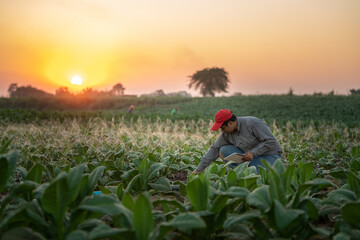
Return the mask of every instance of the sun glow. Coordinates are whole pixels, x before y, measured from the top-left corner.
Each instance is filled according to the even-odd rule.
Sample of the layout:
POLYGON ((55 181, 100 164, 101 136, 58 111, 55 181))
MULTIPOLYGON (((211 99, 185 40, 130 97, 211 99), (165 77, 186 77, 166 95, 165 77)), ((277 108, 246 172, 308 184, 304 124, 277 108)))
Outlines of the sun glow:
POLYGON ((78 86, 82 85, 83 81, 81 77, 79 76, 73 76, 71 80, 71 83, 74 85, 80 85, 78 86))

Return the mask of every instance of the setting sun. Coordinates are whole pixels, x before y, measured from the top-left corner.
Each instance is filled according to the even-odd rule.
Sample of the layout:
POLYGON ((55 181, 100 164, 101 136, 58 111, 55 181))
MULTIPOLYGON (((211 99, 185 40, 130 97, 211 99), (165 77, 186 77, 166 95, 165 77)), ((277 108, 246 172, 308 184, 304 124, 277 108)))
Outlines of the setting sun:
POLYGON ((71 83, 74 85, 82 85, 83 81, 81 77, 79 76, 74 76, 73 78, 72 76, 71 83))

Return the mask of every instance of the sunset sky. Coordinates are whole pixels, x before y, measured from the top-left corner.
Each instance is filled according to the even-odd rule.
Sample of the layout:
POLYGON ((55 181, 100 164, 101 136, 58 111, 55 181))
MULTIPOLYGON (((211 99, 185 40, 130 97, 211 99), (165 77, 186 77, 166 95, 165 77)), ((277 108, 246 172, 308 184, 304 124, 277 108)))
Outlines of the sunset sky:
POLYGON ((206 67, 223 67, 229 73, 230 85, 229 94, 240 92, 244 94, 276 94, 287 93, 291 86, 299 94, 334 91, 339 94, 348 94, 350 88, 360 88, 360 0, 354 0, 192 0, 175 1, 171 0, 35 0, 0 0, 0 96, 7 96, 7 90, 10 83, 17 83, 21 86, 30 85, 51 93, 61 86, 66 86, 72 91, 79 91, 83 88, 89 87, 100 90, 110 90, 118 81, 124 85, 126 94, 140 94, 162 89, 167 93, 184 90, 194 95, 199 95, 198 91, 188 89, 188 76, 206 67), (84 82, 81 86, 70 84, 72 76, 80 76, 84 82))

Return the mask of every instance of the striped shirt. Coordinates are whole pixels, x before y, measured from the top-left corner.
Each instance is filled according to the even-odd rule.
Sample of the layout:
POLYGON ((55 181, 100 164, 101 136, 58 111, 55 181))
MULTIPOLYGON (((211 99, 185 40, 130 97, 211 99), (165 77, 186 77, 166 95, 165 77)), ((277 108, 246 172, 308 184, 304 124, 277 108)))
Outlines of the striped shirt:
POLYGON ((196 170, 202 171, 212 162, 216 160, 219 156, 219 151, 222 146, 227 145, 233 145, 239 148, 245 152, 252 152, 255 157, 263 155, 271 155, 276 154, 281 155, 282 151, 281 147, 279 143, 270 130, 266 123, 259 119, 255 117, 237 117, 238 125, 237 130, 231 133, 227 133, 223 132, 202 159, 198 166, 196 170))

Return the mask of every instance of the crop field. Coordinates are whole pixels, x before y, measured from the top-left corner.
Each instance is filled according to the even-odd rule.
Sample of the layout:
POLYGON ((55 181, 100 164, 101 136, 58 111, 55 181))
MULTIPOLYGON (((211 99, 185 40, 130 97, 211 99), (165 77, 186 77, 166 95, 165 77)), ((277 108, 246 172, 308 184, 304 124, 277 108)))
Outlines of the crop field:
POLYGON ((204 239, 360 239, 360 97, 332 96, 317 97, 311 96, 240 96, 240 97, 192 99, 185 101, 157 99, 147 105, 145 101, 136 107, 133 114, 128 114, 125 108, 88 111, 40 111, 32 109, 0 108, 0 239, 204 239), (216 110, 229 107, 236 115, 252 115, 264 119, 283 148, 284 154, 273 166, 267 166, 268 170, 262 169, 258 176, 255 168, 242 164, 233 169, 219 159, 211 164, 203 173, 196 175, 191 173, 220 133, 210 130, 216 110), (176 116, 170 116, 169 111, 176 106, 180 107, 176 116))

